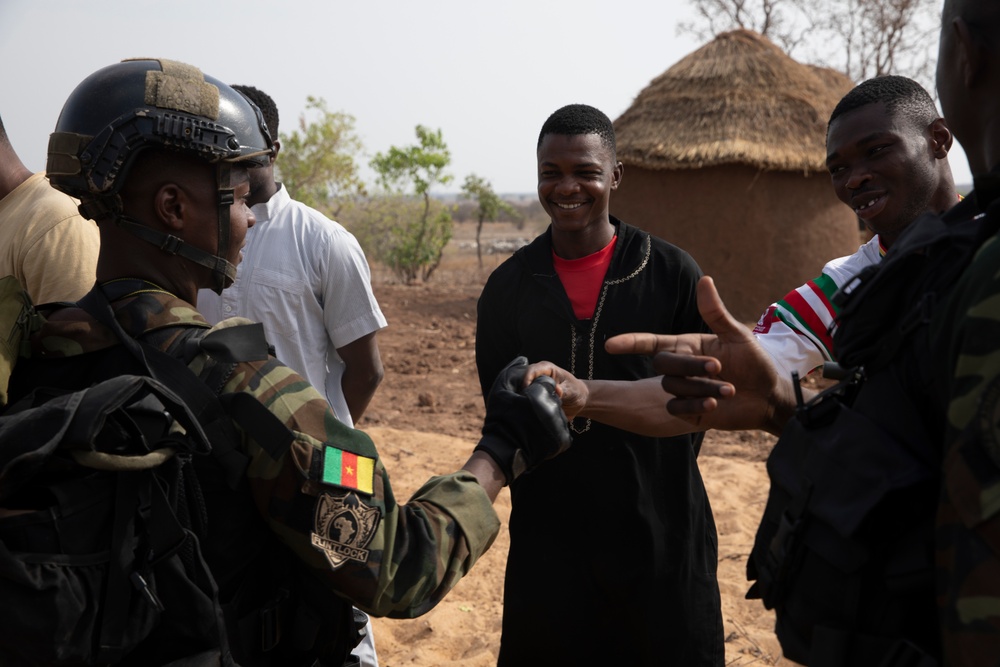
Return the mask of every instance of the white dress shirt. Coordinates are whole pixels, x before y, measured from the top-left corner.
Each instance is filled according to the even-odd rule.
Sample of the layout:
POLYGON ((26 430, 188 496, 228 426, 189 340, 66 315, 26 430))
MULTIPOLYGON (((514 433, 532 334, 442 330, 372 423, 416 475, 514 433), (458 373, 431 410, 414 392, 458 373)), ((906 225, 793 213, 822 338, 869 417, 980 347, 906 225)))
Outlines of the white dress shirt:
POLYGON ((211 324, 236 315, 263 323, 268 342, 275 347, 276 357, 303 376, 326 396, 338 419, 351 427, 353 423, 341 386, 345 365, 335 350, 386 326, 386 320, 371 290, 369 265, 356 238, 342 226, 316 210, 290 198, 281 184, 269 201, 252 207, 257 222, 248 232, 236 281, 221 297, 210 290, 200 290, 197 307, 211 324))

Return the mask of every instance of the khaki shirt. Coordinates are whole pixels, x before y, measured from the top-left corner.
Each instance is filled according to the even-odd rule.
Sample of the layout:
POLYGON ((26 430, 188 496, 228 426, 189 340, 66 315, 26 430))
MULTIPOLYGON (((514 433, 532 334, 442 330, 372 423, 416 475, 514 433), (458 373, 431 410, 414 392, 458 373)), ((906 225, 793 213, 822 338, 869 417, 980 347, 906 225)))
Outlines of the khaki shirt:
POLYGON ((95 282, 100 237, 97 224, 79 215, 76 200, 52 188, 43 173, 36 173, 0 201, 0 276, 14 275, 36 304, 63 301, 74 301, 88 292, 95 282))

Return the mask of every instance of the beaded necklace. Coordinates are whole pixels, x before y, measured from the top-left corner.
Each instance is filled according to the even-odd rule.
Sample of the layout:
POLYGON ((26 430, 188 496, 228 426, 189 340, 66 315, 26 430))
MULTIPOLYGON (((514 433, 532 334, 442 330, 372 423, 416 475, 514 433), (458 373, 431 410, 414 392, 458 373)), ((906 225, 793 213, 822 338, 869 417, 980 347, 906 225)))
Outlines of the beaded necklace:
MULTIPOLYGON (((608 290, 610 286, 622 284, 634 278, 643 271, 649 261, 651 250, 651 238, 647 235, 645 239, 644 257, 639 266, 631 273, 625 277, 613 280, 605 280, 602 285, 600 295, 591 324, 588 342, 588 367, 587 380, 593 380, 595 347, 595 338, 598 324, 608 290)), ((576 328, 571 324, 570 328, 571 342, 570 373, 577 377, 576 366, 576 328)), ((570 425, 571 429, 578 434, 586 433, 591 428, 591 418, 586 418, 584 428, 578 429, 572 421, 570 425)))

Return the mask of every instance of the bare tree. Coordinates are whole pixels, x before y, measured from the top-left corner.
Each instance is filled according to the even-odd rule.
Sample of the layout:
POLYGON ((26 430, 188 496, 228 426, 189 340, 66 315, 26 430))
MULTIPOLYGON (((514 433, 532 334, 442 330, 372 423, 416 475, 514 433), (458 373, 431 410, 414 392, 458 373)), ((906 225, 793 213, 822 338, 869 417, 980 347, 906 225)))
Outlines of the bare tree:
POLYGON ((763 35, 789 53, 793 52, 808 32, 807 28, 802 25, 805 9, 810 0, 690 0, 698 17, 696 21, 678 24, 678 33, 689 33, 706 42, 720 33, 740 28, 754 31, 763 35))
POLYGON ((463 194, 477 202, 477 213, 478 223, 476 233, 476 245, 479 268, 483 268, 481 240, 481 233, 484 222, 496 220, 501 213, 505 213, 517 219, 519 215, 512 205, 500 198, 495 192, 490 182, 474 174, 468 174, 462 188, 463 194))
POLYGON ((901 74, 928 83, 931 77, 936 53, 936 38, 937 2, 933 0, 813 0, 816 11, 814 15, 818 31, 832 38, 826 51, 816 50, 827 63, 842 70, 851 78, 856 81, 887 74, 901 74), (819 13, 820 8, 828 8, 824 14, 819 13), (839 43, 839 50, 830 49, 839 43))
POLYGON ((931 83, 936 47, 935 34, 938 4, 936 0, 690 0, 697 16, 697 21, 678 25, 678 33, 691 33, 704 41, 723 31, 744 28, 761 33, 797 59, 838 69, 855 81, 891 73, 909 76, 927 85, 931 83))

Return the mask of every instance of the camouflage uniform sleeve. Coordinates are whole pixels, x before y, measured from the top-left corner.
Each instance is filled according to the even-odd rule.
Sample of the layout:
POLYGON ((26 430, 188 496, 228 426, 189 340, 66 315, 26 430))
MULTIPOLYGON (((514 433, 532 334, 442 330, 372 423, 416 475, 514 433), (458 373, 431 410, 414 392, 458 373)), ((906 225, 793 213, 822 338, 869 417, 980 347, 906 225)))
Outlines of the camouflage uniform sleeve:
MULTIPOLYGON (((496 538, 500 522, 485 491, 471 474, 460 472, 430 479, 405 505, 396 502, 387 473, 369 437, 337 421, 325 400, 306 380, 273 358, 265 362, 238 364, 222 393, 249 392, 292 429, 295 438, 288 452, 274 460, 249 434, 244 434, 244 445, 251 461, 246 475, 257 509, 275 534, 336 593, 376 616, 413 617, 428 611, 465 575, 496 538)), ((197 374, 199 362, 197 358, 191 367, 197 374)))
POLYGON ((953 375, 949 390, 948 423, 943 466, 943 484, 936 531, 939 597, 946 664, 957 666, 993 664, 1000 651, 1000 344, 1000 273, 1000 242, 995 238, 983 247, 957 287, 955 297, 942 314, 953 375))

